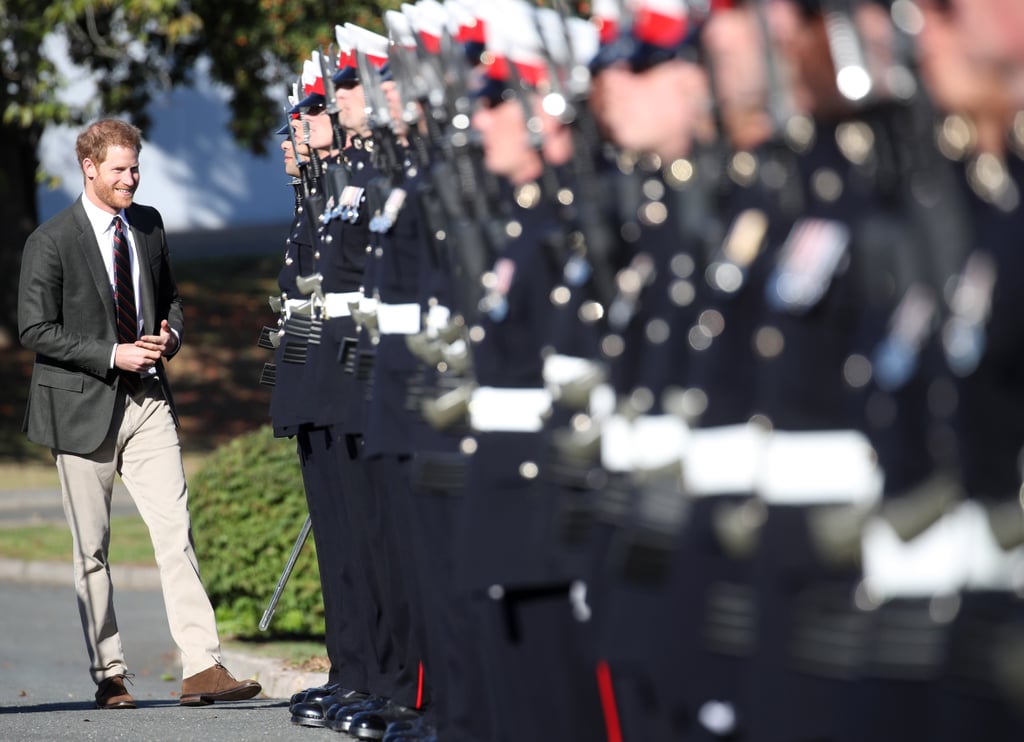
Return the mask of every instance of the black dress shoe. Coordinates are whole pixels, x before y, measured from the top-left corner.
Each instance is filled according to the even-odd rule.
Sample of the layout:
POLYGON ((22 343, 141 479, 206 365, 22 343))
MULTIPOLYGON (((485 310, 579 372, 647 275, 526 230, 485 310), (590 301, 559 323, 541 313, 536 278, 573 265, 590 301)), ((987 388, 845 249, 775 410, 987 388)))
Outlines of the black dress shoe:
POLYGON ((341 705, 337 704, 328 709, 326 720, 326 726, 335 731, 348 733, 353 718, 362 712, 379 710, 390 703, 389 699, 382 697, 372 696, 358 703, 341 705))
POLYGON ((415 721, 421 719, 421 713, 416 710, 393 703, 389 703, 379 708, 365 711, 355 715, 352 719, 347 731, 349 735, 361 740, 381 740, 387 732, 389 725, 401 721, 415 721))
POLYGON ((421 716, 413 719, 392 721, 388 726, 385 733, 385 738, 395 735, 403 734, 403 735, 417 732, 426 725, 421 716))
POLYGON ((314 701, 318 701, 326 696, 342 690, 341 686, 337 683, 333 683, 304 689, 292 695, 290 699, 289 707, 289 711, 292 711, 294 706, 299 703, 314 701))
POLYGON ((296 704, 291 709, 291 722, 298 725, 312 727, 325 727, 326 711, 336 704, 358 703, 370 697, 366 693, 339 688, 333 693, 325 694, 319 689, 307 694, 307 700, 296 704))
POLYGON ((437 742, 437 736, 436 729, 420 717, 413 720, 403 720, 395 721, 389 724, 381 742, 437 742))

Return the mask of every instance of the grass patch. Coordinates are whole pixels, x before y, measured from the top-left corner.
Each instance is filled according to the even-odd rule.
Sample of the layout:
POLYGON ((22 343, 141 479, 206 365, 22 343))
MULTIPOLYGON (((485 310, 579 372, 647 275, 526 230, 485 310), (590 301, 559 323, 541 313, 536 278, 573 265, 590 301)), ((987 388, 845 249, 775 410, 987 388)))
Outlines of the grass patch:
MULTIPOLYGON (((55 465, 48 451, 45 452, 47 460, 15 462, 8 462, 0 461, 0 491, 18 491, 36 489, 59 489, 59 481, 55 465)), ((43 447, 35 447, 42 451, 43 447)))
MULTIPOLYGON (((0 557, 30 561, 71 562, 72 539, 68 526, 61 524, 42 524, 0 529, 0 557)), ((109 558, 111 563, 140 566, 155 566, 155 561, 147 527, 140 518, 132 516, 119 516, 111 519, 111 542, 109 558)))
MULTIPOLYGON (((47 460, 39 461, 12 462, 0 460, 0 492, 10 492, 39 489, 59 490, 60 486, 56 468, 47 451, 47 460)), ((208 456, 207 452, 184 452, 182 457, 185 474, 188 481, 200 469, 208 456)))

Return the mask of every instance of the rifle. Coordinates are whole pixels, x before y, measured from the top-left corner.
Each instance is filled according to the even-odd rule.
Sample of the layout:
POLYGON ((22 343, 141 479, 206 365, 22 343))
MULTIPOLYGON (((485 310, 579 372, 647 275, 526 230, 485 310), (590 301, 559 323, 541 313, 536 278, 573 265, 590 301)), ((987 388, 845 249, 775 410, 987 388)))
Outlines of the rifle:
MULTIPOLYGON (((404 60, 393 72, 406 75, 398 79, 422 107, 432 153, 436 155, 428 170, 427 182, 418 195, 419 205, 432 235, 445 234, 444 242, 452 258, 456 308, 471 325, 476 319, 482 294, 481 277, 493 264, 506 237, 489 198, 495 188, 486 182, 477 141, 469 130, 472 105, 468 92, 469 74, 464 56, 445 27, 441 33, 440 56, 443 61, 443 71, 436 55, 429 53, 415 29, 415 8, 406 6, 403 19, 392 16, 388 25, 396 35, 414 43, 415 62, 404 60)), ((443 251, 439 243, 435 243, 435 258, 443 251)))
POLYGON ((853 8, 850 0, 822 0, 822 12, 830 53, 835 71, 836 88, 847 101, 856 106, 862 106, 872 100, 875 87, 865 59, 864 46, 853 18, 853 8))
POLYGON ((782 61, 776 56, 773 45, 773 39, 765 8, 765 0, 752 0, 762 39, 763 62, 765 73, 765 103, 772 125, 772 131, 777 141, 781 142, 785 138, 789 136, 791 123, 801 115, 796 109, 788 82, 785 78, 785 71, 782 61))
POLYGON ((379 69, 370 61, 365 51, 357 48, 357 69, 366 100, 369 126, 376 144, 379 157, 379 171, 391 178, 401 169, 401 160, 398 154, 398 144, 392 124, 387 101, 381 87, 381 77, 379 69))
MULTIPOLYGON (((567 228, 574 230, 583 238, 572 248, 587 267, 587 282, 595 300, 607 309, 617 293, 615 255, 619 242, 609 219, 608 200, 603 178, 596 165, 600 156, 602 141, 597 122, 588 104, 590 72, 574 46, 568 11, 563 2, 555 1, 554 6, 557 12, 559 33, 566 52, 564 67, 556 61, 550 51, 551 43, 541 43, 542 53, 549 70, 552 90, 544 100, 544 108, 561 112, 559 120, 570 129, 574 154, 570 161, 571 183, 565 184, 573 194, 572 203, 564 206, 563 213, 567 228)), ((538 33, 545 42, 544 31, 538 14, 536 19, 538 33)))
POLYGON ((308 196, 313 189, 313 185, 310 179, 307 160, 303 159, 298 149, 294 129, 292 121, 290 114, 286 120, 287 131, 297 168, 299 169, 303 196, 308 196))
MULTIPOLYGON (((309 230, 311 240, 317 239, 321 228, 320 214, 324 211, 325 207, 323 196, 319 189, 318 184, 309 171, 309 162, 319 162, 318 156, 311 149, 309 158, 303 161, 298 150, 293 128, 289 120, 287 127, 296 163, 300 171, 304 198, 297 198, 297 209, 302 209, 304 219, 309 230)), ((284 311, 284 304, 278 300, 276 311, 280 312, 284 311)), ((308 124, 306 124, 306 132, 308 141, 308 124)))
POLYGON ((322 193, 322 164, 319 157, 310 145, 310 130, 309 123, 304 113, 300 111, 299 115, 303 130, 304 142, 309 150, 309 161, 311 180, 313 185, 311 189, 311 195, 315 193, 322 193))
POLYGON ((783 186, 778 189, 778 205, 788 217, 794 217, 804 209, 806 198, 798 172, 795 153, 806 148, 813 133, 813 122, 804 114, 798 111, 794 102, 783 61, 777 57, 765 7, 766 0, 751 0, 761 34, 765 84, 765 106, 771 122, 771 137, 762 148, 766 158, 780 167, 787 174, 782 180, 783 186))
MULTIPOLYGON (((290 134, 297 164, 303 174, 305 198, 302 207, 305 221, 310 231, 310 238, 315 240, 321 229, 321 217, 325 208, 324 196, 321 187, 322 172, 318 155, 310 149, 309 156, 306 161, 300 162, 294 134, 290 134)), ((308 148, 309 130, 308 122, 303 121, 306 143, 308 148)))
POLYGON ((333 148, 340 151, 345 148, 346 138, 340 123, 335 87, 333 78, 333 74, 337 71, 338 63, 337 57, 334 52, 334 45, 330 44, 326 51, 321 47, 319 53, 319 60, 324 88, 326 110, 331 120, 333 136, 333 148))
MULTIPOLYGON (((338 67, 333 45, 329 45, 326 52, 321 48, 319 58, 324 89, 326 111, 331 121, 333 137, 333 148, 340 152, 344 149, 346 141, 345 134, 340 123, 335 87, 332 74, 338 67)), ((342 159, 328 166, 324 181, 327 192, 327 196, 323 220, 326 223, 339 216, 341 212, 340 197, 350 180, 350 173, 342 159)))
POLYGON ((468 89, 471 72, 465 54, 445 28, 441 33, 440 54, 446 73, 440 83, 444 86, 442 99, 449 102, 446 112, 449 117, 447 135, 441 143, 442 150, 453 164, 458 195, 468 212, 469 218, 479 225, 480 236, 477 244, 483 247, 488 266, 492 264, 507 239, 504 222, 496 202, 499 197, 498 180, 483 167, 478 137, 469 129, 473 105, 468 89))

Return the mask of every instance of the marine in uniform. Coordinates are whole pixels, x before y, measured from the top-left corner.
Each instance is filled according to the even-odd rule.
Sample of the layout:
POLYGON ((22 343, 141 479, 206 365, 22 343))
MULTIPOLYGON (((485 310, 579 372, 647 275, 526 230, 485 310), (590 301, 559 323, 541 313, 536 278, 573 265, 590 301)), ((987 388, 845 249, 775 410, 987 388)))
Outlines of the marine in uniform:
MULTIPOLYGON (((439 52, 443 35, 455 55, 466 54, 466 68, 478 62, 479 52, 472 56, 465 25, 476 26, 475 40, 482 41, 482 24, 470 13, 462 14, 460 28, 450 30, 410 5, 401 13, 390 11, 384 17, 393 45, 388 57, 392 79, 384 83, 391 121, 404 158, 380 210, 381 248, 374 256, 380 263, 380 287, 385 300, 417 305, 418 320, 403 333, 381 334, 375 373, 387 372, 375 381, 374 395, 388 394, 393 438, 405 446, 411 503, 408 539, 416 582, 421 592, 424 666, 433 690, 425 729, 436 729, 437 737, 454 741, 492 738, 493 715, 479 655, 475 653, 477 625, 469 612, 468 594, 455 583, 456 526, 461 517, 468 458, 459 445, 467 433, 465 396, 472 382, 472 369, 465 337, 464 297, 479 293, 479 277, 462 276, 463 290, 456 290, 455 243, 469 239, 457 226, 466 205, 462 194, 474 191, 469 184, 456 180, 450 162, 442 160, 441 148, 461 134, 450 121, 455 102, 446 100, 439 73, 431 82, 414 72, 424 67, 439 72, 444 63, 439 52)), ((458 157, 472 166, 478 151, 464 143, 458 157)), ((459 78, 449 94, 465 98, 467 80, 459 78)), ((459 246, 483 252, 479 241, 459 246)), ((462 175, 474 178, 474 167, 462 175)))
POLYGON ((358 612, 366 603, 350 600, 350 596, 368 593, 353 584, 352 555, 347 551, 348 542, 335 539, 337 531, 352 530, 339 495, 339 482, 329 454, 331 435, 329 427, 315 422, 314 411, 323 401, 305 382, 310 344, 320 343, 319 329, 313 325, 314 314, 309 289, 301 290, 297 280, 316 273, 321 250, 325 243, 319 220, 325 203, 315 189, 324 187, 309 174, 311 158, 331 152, 331 133, 322 94, 312 90, 316 76, 308 76, 310 95, 295 104, 286 126, 292 127, 292 164, 302 161, 309 188, 297 199, 296 212, 279 278, 282 321, 278 329, 269 331, 276 343, 271 413, 275 436, 295 438, 318 556, 325 610, 325 636, 330 666, 327 687, 307 690, 323 695, 343 687, 349 692, 365 692, 368 686, 364 673, 367 658, 359 653, 367 644, 358 612))
POLYGON ((690 345, 698 331, 707 247, 717 214, 710 198, 713 169, 699 155, 714 142, 707 72, 697 62, 697 38, 703 19, 680 2, 627 3, 619 20, 619 35, 607 42, 592 63, 599 102, 595 112, 617 149, 616 192, 623 264, 616 276, 616 292, 605 307, 599 359, 609 368, 615 407, 601 422, 601 460, 610 482, 595 508, 605 539, 591 583, 599 636, 597 652, 604 681, 612 692, 623 736, 668 739, 691 733, 692 716, 681 711, 683 690, 689 678, 698 683, 703 669, 683 673, 671 662, 692 640, 688 624, 695 611, 673 612, 673 586, 680 568, 691 569, 680 556, 681 538, 689 516, 682 485, 683 467, 692 413, 687 410, 690 345))
POLYGON ((346 29, 357 49, 363 106, 356 100, 351 102, 352 111, 367 110, 365 147, 372 147, 374 177, 366 184, 366 258, 360 292, 364 298, 354 316, 357 329, 356 360, 349 368, 361 390, 359 454, 367 469, 380 528, 379 538, 373 543, 373 557, 390 614, 394 676, 389 705, 352 718, 347 733, 360 738, 381 738, 395 721, 411 726, 431 701, 432 682, 424 658, 424 594, 417 578, 417 528, 413 510, 410 476, 413 441, 410 418, 406 410, 406 377, 412 372, 413 362, 404 338, 419 331, 421 322, 417 292, 421 238, 413 207, 407 210, 406 179, 417 174, 404 146, 396 138, 381 83, 390 76, 386 66, 389 39, 348 23, 346 29))
MULTIPOLYGON (((349 598, 361 602, 361 629, 368 649, 362 669, 367 675, 368 699, 348 693, 344 688, 304 712, 315 716, 318 710, 326 726, 347 728, 358 711, 387 712, 394 706, 415 706, 419 679, 418 667, 409 668, 399 648, 404 646, 406 612, 401 603, 401 582, 394 579, 398 567, 377 556, 377 550, 393 544, 390 516, 376 493, 362 449, 365 378, 359 372, 358 333, 354 315, 362 309, 367 296, 362 292, 369 240, 366 187, 377 174, 372 157, 373 144, 366 126, 365 103, 357 74, 354 41, 336 26, 340 50, 337 70, 331 75, 340 126, 348 135, 343 153, 350 175, 341 191, 333 194, 333 213, 327 224, 333 251, 318 267, 320 288, 323 294, 322 342, 310 361, 306 383, 310 388, 334 390, 317 410, 318 417, 332 425, 330 444, 335 483, 344 487, 342 500, 352 528, 336 531, 330 538, 339 543, 345 542, 353 555, 352 572, 365 581, 366 594, 349 598)), ((363 733, 372 740, 381 738, 385 729, 369 721, 363 733)), ((371 359, 364 357, 363 371, 371 359)))
MULTIPOLYGON (((1024 30, 1019 14, 994 11, 985 1, 971 8, 939 2, 923 3, 924 23, 919 39, 923 76, 941 114, 936 128, 939 150, 954 164, 959 192, 967 205, 971 250, 962 256, 946 297, 942 324, 936 334, 955 393, 951 395, 960 486, 965 500, 949 507, 940 520, 906 546, 919 548, 918 557, 944 569, 946 583, 926 583, 930 603, 948 608, 942 613, 944 664, 926 699, 919 702, 933 721, 925 730, 934 739, 952 739, 972 734, 990 739, 1013 739, 1021 735, 1020 687, 1006 670, 1020 642, 1021 609, 1018 565, 1022 557, 1019 501, 1022 405, 1016 371, 1021 359, 1018 298, 1019 258, 1013 246, 1021 217, 1020 101, 1013 98, 1012 78, 1024 59, 1007 41, 1024 30), (981 44, 975 34, 990 29, 981 44)), ((921 581, 908 583, 920 594, 921 581)))
POLYGON ((548 564, 546 540, 551 521, 551 509, 537 484, 543 452, 542 422, 551 405, 544 383, 541 352, 548 342, 554 312, 549 295, 559 281, 560 266, 553 262, 548 239, 560 231, 553 193, 544 184, 545 171, 568 158, 569 133, 539 110, 537 89, 543 86, 542 43, 536 23, 543 23, 524 2, 500 2, 486 8, 487 45, 491 61, 477 95, 478 107, 471 120, 480 135, 485 168, 511 183, 513 199, 505 229, 509 239, 483 279, 486 291, 479 320, 469 328, 476 388, 469 406, 472 435, 463 443, 470 456, 463 517, 459 532, 458 579, 470 592, 481 635, 478 650, 484 658, 494 710, 494 739, 595 738, 600 732, 600 712, 590 667, 575 640, 568 582, 548 564), (536 138, 531 137, 526 121, 535 121, 536 138))

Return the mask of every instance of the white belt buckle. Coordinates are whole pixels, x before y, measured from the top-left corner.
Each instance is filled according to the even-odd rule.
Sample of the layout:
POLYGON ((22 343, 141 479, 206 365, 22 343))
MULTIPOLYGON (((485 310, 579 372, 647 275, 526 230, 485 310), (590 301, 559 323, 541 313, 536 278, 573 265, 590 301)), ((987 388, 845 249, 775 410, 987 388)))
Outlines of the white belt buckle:
POLYGON ((362 297, 361 292, 342 292, 340 293, 329 293, 325 295, 324 308, 328 317, 334 318, 351 316, 349 303, 359 301, 362 297))
POLYGON ((620 415, 612 415, 602 422, 601 435, 601 451, 602 465, 609 471, 624 472, 659 469, 681 459, 686 448, 689 430, 679 418, 671 415, 642 416, 632 420, 620 415))
POLYGON ((542 429, 544 416, 551 408, 551 397, 547 390, 540 388, 514 388, 480 387, 474 391, 469 406, 471 427, 479 432, 538 432, 542 429))

